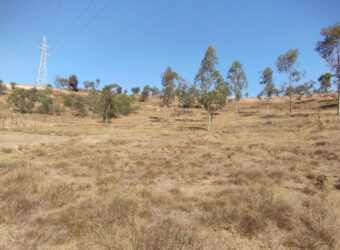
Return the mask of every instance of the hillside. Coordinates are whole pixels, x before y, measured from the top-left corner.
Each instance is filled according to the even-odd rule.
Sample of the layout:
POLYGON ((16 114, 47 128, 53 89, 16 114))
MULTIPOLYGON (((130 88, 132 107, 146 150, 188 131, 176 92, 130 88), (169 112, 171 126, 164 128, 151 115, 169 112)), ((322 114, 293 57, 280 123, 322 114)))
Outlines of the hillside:
POLYGON ((235 120, 233 102, 228 103, 225 109, 218 111, 210 131, 206 131, 207 113, 202 109, 186 109, 174 118, 167 119, 167 109, 162 107, 159 97, 152 97, 145 103, 138 103, 138 110, 128 116, 120 116, 107 125, 90 113, 85 117, 75 116, 68 110, 58 116, 33 113, 23 115, 15 112, 7 106, 4 95, 0 98, 0 249, 335 249, 339 248, 340 230, 339 218, 340 186, 340 117, 335 115, 335 101, 319 97, 306 98, 294 103, 294 112, 292 116, 287 115, 288 103, 276 102, 271 103, 267 112, 266 102, 261 103, 256 99, 242 100, 240 118, 235 120))

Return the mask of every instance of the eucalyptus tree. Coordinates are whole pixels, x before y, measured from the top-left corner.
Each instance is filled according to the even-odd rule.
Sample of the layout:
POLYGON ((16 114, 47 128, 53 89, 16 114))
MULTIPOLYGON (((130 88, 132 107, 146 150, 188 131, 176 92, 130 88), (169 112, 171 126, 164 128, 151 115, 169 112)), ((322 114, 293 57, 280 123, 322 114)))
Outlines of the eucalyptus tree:
POLYGON ((228 71, 227 78, 230 83, 232 90, 235 95, 235 117, 238 118, 239 106, 239 101, 242 96, 242 92, 248 85, 248 83, 246 75, 243 69, 243 67, 240 61, 235 61, 229 69, 228 71))
POLYGON ((208 124, 207 129, 210 130, 210 125, 213 119, 214 113, 226 103, 227 97, 230 93, 228 93, 228 89, 227 85, 219 71, 216 69, 216 65, 218 62, 218 58, 214 47, 210 45, 206 51, 199 70, 195 78, 195 83, 199 86, 200 96, 200 101, 203 106, 208 114, 208 124))
POLYGON ((148 100, 150 93, 150 87, 149 85, 145 85, 142 92, 141 91, 140 101, 142 102, 146 102, 148 100))
POLYGON ((338 23, 321 30, 321 35, 323 36, 323 40, 318 42, 316 46, 316 50, 321 56, 321 57, 325 59, 328 64, 330 68, 335 74, 337 85, 338 99, 338 103, 337 114, 340 115, 340 24, 338 23))
POLYGON ((262 74, 260 78, 260 84, 265 86, 264 87, 263 89, 260 93, 259 96, 265 96, 267 99, 267 113, 268 111, 269 101, 273 95, 277 95, 278 94, 278 90, 275 87, 275 85, 273 81, 273 71, 270 67, 266 67, 262 72, 262 74))
POLYGON ((299 53, 297 49, 291 49, 286 52, 286 53, 279 56, 276 61, 276 65, 279 73, 285 73, 287 77, 287 81, 282 87, 282 89, 285 95, 289 97, 289 101, 290 113, 291 115, 293 109, 292 104, 292 97, 294 93, 294 88, 293 84, 299 82, 303 76, 302 72, 300 72, 297 68, 298 64, 297 61, 299 53))

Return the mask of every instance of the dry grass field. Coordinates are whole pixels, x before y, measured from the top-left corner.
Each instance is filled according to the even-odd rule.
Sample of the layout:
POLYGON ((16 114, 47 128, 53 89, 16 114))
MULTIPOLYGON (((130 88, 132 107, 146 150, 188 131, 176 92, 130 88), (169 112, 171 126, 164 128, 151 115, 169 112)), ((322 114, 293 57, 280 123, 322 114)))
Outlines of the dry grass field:
POLYGON ((206 130, 207 114, 201 109, 188 109, 174 119, 167 120, 166 110, 158 107, 159 99, 153 98, 148 102, 141 105, 139 111, 128 116, 114 119, 108 126, 91 117, 79 118, 66 113, 60 116, 52 116, 35 114, 23 115, 11 112, 0 98, 0 249, 164 249, 340 249, 340 117, 335 116, 335 109, 318 110, 320 105, 327 105, 326 101, 307 101, 295 104, 293 116, 287 115, 288 105, 277 103, 270 106, 269 111, 258 103, 243 103, 239 120, 234 119, 232 103, 224 110, 218 112, 210 131, 206 130))

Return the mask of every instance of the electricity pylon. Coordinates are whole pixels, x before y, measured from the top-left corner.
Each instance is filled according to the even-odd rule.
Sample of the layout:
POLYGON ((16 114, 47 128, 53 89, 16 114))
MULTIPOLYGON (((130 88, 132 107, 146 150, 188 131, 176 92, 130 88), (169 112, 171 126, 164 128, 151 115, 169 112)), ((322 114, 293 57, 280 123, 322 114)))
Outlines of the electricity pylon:
POLYGON ((36 81, 36 85, 43 86, 47 86, 47 55, 48 57, 47 50, 48 48, 46 40, 46 36, 44 34, 41 47, 39 47, 41 50, 40 60, 37 77, 36 81))

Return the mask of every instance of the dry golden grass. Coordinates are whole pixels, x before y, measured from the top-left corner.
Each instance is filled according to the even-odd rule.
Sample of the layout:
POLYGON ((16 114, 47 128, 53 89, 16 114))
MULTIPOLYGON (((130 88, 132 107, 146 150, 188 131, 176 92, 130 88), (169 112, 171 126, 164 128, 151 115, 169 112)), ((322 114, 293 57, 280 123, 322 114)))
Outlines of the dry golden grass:
POLYGON ((225 110, 218 112, 210 131, 206 131, 206 113, 200 109, 186 110, 175 119, 167 120, 167 110, 158 106, 159 100, 153 97, 149 102, 142 104, 138 113, 117 119, 106 125, 94 119, 75 117, 67 113, 61 116, 21 115, 10 112, 5 105, 0 106, 0 121, 10 119, 11 126, 0 126, 0 249, 226 249, 339 249, 340 229, 339 219, 340 185, 340 118, 334 115, 334 110, 318 110, 324 102, 317 101, 296 103, 294 116, 287 115, 288 105, 283 103, 273 103, 267 113, 265 106, 255 102, 243 103, 239 120, 235 121, 232 104, 225 110))

